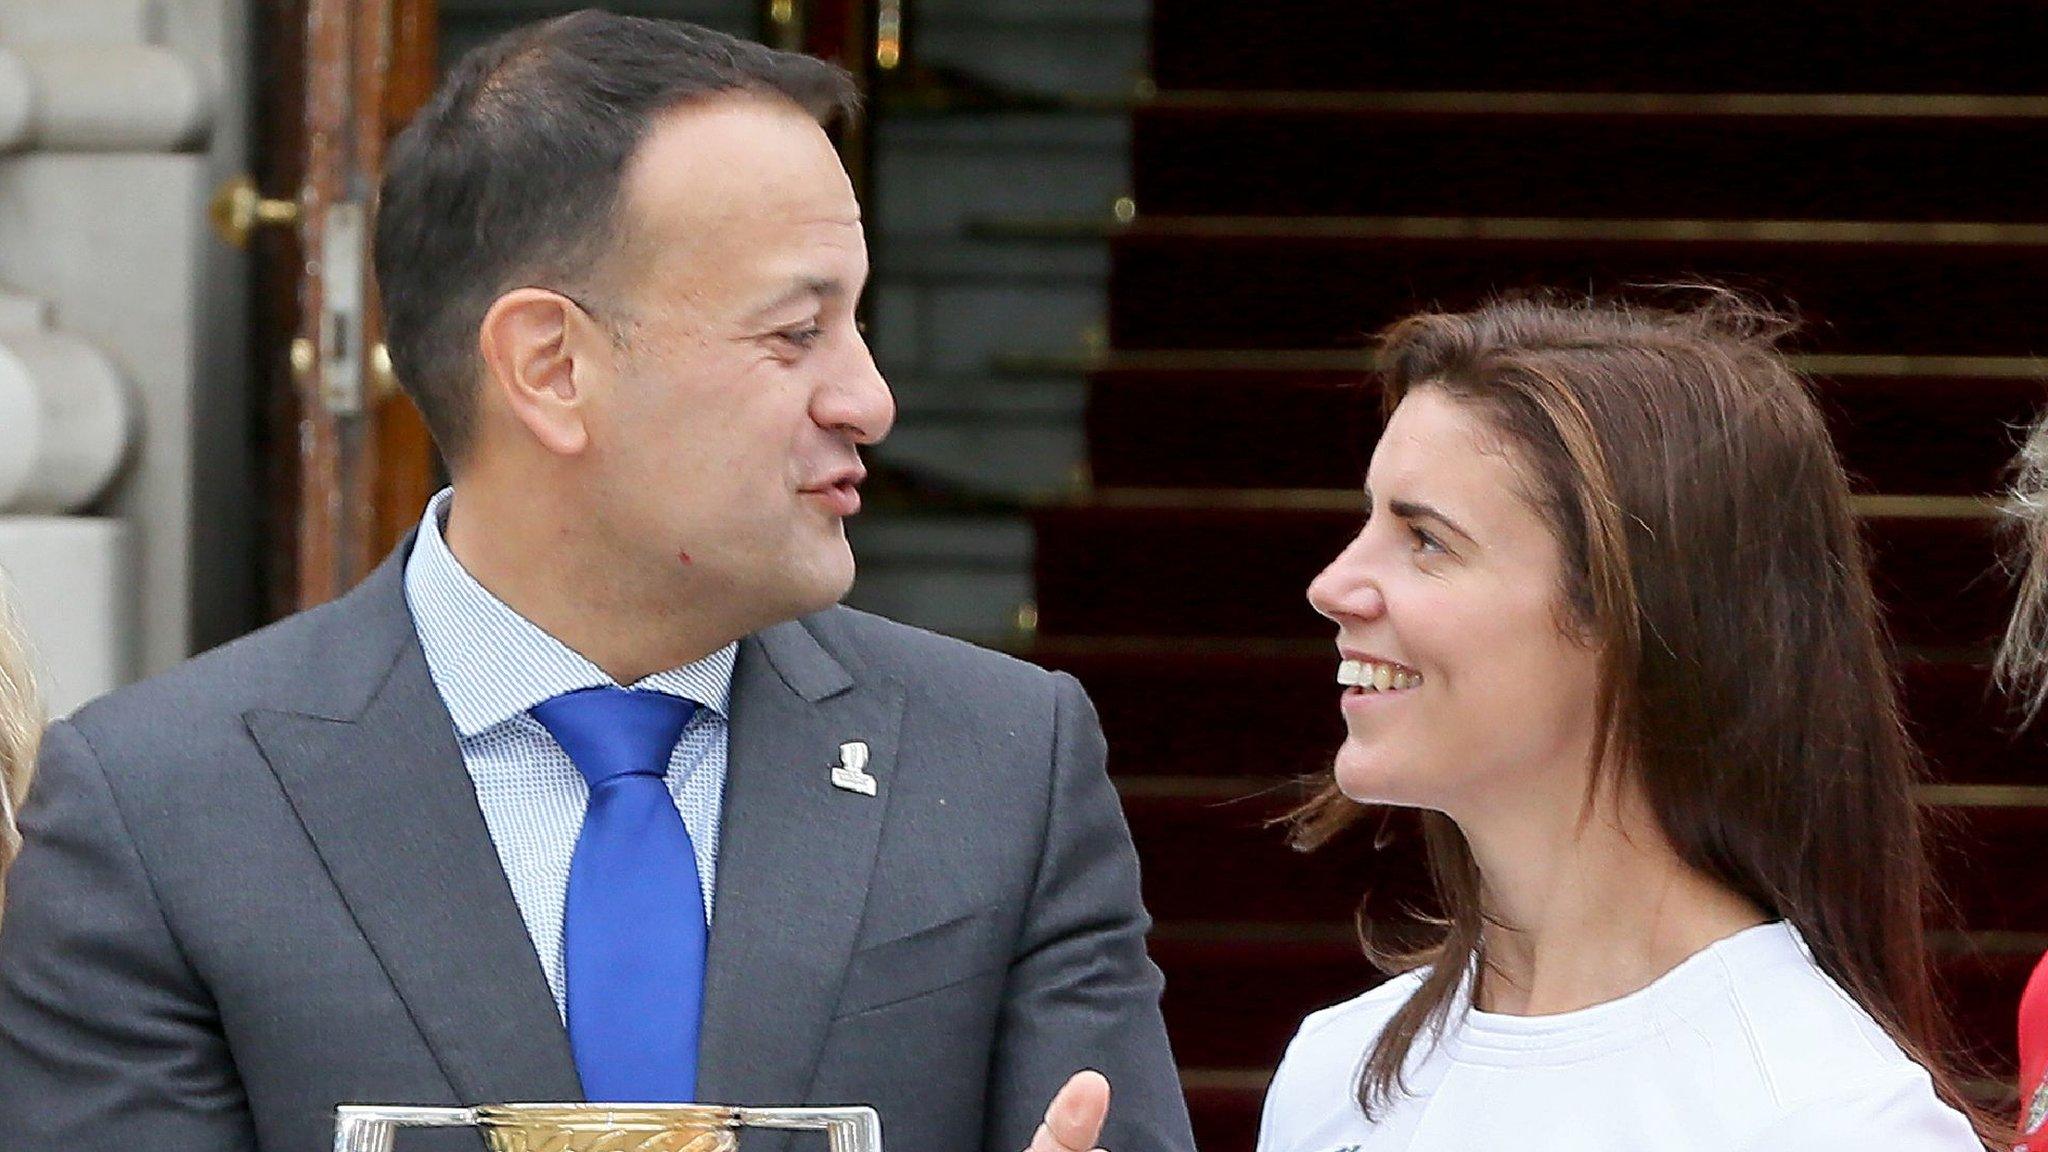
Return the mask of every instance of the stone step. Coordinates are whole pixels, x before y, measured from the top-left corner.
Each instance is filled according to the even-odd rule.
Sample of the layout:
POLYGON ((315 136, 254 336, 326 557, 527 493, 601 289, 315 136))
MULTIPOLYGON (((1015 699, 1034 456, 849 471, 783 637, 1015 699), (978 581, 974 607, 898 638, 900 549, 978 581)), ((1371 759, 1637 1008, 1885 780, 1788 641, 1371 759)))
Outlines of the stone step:
POLYGON ((1147 43, 1147 5, 1141 0, 912 0, 910 52, 914 64, 957 71, 1014 92, 1056 95, 1075 93, 1115 94, 1128 93, 1144 75, 1147 43))
POLYGON ((1083 385, 1078 379, 1049 377, 1017 380, 971 375, 898 377, 890 379, 899 406, 896 427, 887 440, 873 449, 873 458, 958 491, 1004 497, 1016 502, 1049 498, 1075 490, 1084 458, 1082 433, 1083 385))
POLYGON ((973 240, 883 237, 877 241, 875 282, 868 292, 872 302, 872 343, 880 366, 889 374, 957 377, 982 373, 998 357, 1019 353, 1085 352, 1090 332, 1100 333, 1106 302, 1107 255, 1099 245, 1021 243, 973 240))
POLYGON ((905 235, 876 239, 872 255, 874 276, 895 282, 925 285, 983 285, 1013 283, 1054 286, 1093 285, 1106 278, 1109 268, 1108 252, 1098 237, 1084 236, 1057 239, 1017 238, 990 234, 981 216, 969 221, 967 233, 957 236, 905 235))
POLYGON ((1129 188, 1129 129, 1125 117, 1110 115, 991 114, 894 116, 880 120, 875 136, 875 225, 886 238, 955 236, 966 233, 976 218, 1007 215, 1108 214, 1129 188))
POLYGON ((1025 422, 1079 422, 1085 406, 1085 383, 1079 374, 1002 375, 970 373, 953 375, 899 374, 888 378, 901 421, 905 419, 937 419, 960 418, 1013 419, 1025 422))
MULTIPOLYGON (((1104 244, 1009 242, 978 235, 977 220, 1003 215, 1109 214, 1128 188, 1128 125, 1121 108, 1143 70, 1147 9, 1145 0, 920 0, 908 8, 908 59, 881 77, 874 104, 874 180, 868 209, 874 277, 869 293, 872 348, 898 394, 896 431, 872 453, 874 461, 925 488, 1008 506, 1072 491, 1083 457, 1079 376, 996 379, 988 365, 1008 355, 1075 355, 1102 346, 1108 259, 1104 244)), ((1030 595, 1031 528, 1018 514, 956 515, 879 506, 848 526, 861 564, 850 602, 927 628, 975 638, 1013 642, 1030 595)))
POLYGON ((879 510, 868 512, 848 522, 847 533, 857 560, 856 582, 846 601, 849 605, 919 627, 990 644, 1015 644, 1020 611, 1029 601, 1032 533, 1022 517, 999 515, 957 515, 879 510))
POLYGON ((1075 421, 1028 421, 1012 418, 929 421, 902 419, 886 443, 876 449, 875 457, 950 489, 1022 501, 1053 498, 1075 489, 1081 483, 1084 454, 1081 433, 1075 421))

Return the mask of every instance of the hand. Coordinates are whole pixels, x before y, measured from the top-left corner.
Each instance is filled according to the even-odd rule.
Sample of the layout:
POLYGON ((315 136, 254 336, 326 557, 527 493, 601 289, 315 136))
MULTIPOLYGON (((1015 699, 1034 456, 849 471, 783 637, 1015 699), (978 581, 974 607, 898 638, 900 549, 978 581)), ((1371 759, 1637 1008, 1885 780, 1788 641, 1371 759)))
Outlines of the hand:
POLYGON ((1084 1070, 1073 1075, 1051 1102, 1043 1122, 1036 1131, 1027 1152, 1104 1152, 1097 1145, 1109 1106, 1111 1086, 1100 1072, 1084 1070))

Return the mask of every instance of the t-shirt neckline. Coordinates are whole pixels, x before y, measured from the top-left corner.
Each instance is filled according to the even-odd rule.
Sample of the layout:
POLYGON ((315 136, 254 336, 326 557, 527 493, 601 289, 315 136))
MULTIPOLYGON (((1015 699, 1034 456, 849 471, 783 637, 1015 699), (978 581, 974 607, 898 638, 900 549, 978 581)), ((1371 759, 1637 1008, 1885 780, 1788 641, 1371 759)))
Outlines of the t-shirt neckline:
POLYGON ((1458 991, 1449 1025, 1447 1055, 1462 1063, 1502 1064, 1565 1063, 1604 1054, 1651 1036, 1683 1018, 1685 1007, 1726 989, 1730 967, 1747 968, 1783 956, 1807 962, 1804 942, 1789 922, 1778 920, 1744 929, 1705 946, 1641 989, 1608 1001, 1567 1012, 1541 1015, 1519 1015, 1481 1011, 1470 1004, 1472 981, 1469 973, 1458 991))

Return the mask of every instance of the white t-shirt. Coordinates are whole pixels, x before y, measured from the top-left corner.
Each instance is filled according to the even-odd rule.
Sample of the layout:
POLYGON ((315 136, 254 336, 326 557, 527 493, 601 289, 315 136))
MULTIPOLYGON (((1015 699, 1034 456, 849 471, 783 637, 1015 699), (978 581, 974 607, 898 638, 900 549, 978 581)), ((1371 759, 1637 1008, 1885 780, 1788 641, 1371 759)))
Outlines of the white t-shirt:
POLYGON ((1462 990, 1440 1043, 1425 1029, 1408 1056, 1406 1094, 1368 1123, 1355 1097, 1362 1060, 1390 1017, 1421 983, 1415 972, 1307 1018, 1289 1047, 1267 1095, 1258 1152, 1824 1152, 1983 1152, 1965 1118, 1936 1098, 1929 1078, 1814 962, 1796 931, 1782 921, 1743 931, 1701 951, 1646 988, 1611 1002, 1556 1016, 1513 1016, 1470 1010, 1462 990))

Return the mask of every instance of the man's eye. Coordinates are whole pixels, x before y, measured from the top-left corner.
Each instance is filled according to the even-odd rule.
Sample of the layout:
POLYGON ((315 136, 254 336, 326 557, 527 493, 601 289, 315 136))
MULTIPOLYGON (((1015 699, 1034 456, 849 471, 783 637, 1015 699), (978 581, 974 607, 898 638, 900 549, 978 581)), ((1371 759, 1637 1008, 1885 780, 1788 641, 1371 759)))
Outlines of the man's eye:
POLYGON ((806 327, 780 331, 777 336, 787 343, 798 348, 807 349, 814 345, 822 334, 822 328, 815 325, 806 327))

